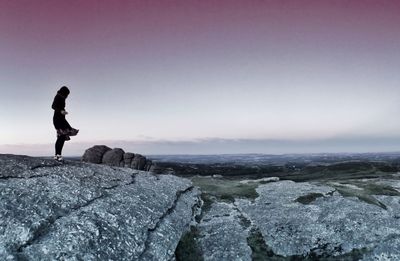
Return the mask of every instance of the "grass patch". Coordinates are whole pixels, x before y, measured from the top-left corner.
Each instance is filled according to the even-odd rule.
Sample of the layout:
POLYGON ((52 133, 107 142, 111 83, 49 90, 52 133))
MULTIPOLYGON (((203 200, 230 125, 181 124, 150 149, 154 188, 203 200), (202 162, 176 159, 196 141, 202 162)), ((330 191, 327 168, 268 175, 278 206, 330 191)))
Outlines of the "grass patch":
POLYGON ((175 257, 177 261, 185 261, 189 260, 194 261, 204 261, 203 257, 202 252, 195 239, 199 237, 199 232, 197 228, 192 226, 188 232, 181 238, 175 251, 175 257))
POLYGON ((379 195, 396 196, 400 196, 400 192, 392 187, 391 187, 387 185, 383 185, 371 183, 368 183, 363 186, 364 190, 373 195, 379 195))
POLYGON ((375 205, 382 208, 386 210, 387 209, 386 205, 385 205, 378 200, 372 195, 367 192, 369 191, 355 189, 347 187, 343 185, 335 185, 337 184, 333 185, 340 194, 344 197, 356 197, 360 200, 365 202, 369 204, 375 205))
POLYGON ((214 199, 213 201, 213 197, 206 193, 202 193, 201 196, 202 201, 203 199, 202 211, 206 212, 210 210, 211 208, 212 203, 216 202, 215 201, 214 199))
POLYGON ((371 195, 366 194, 361 192, 355 191, 350 190, 341 188, 337 188, 337 191, 344 197, 356 197, 360 200, 365 202, 369 204, 375 205, 382 208, 386 210, 387 209, 386 205, 385 205, 371 195))
MULTIPOLYGON (((286 260, 284 259, 274 259, 277 258, 281 258, 275 255, 271 249, 267 246, 263 237, 261 233, 258 228, 252 228, 249 233, 249 235, 247 239, 247 242, 252 251, 252 259, 253 261, 274 260, 286 260)), ((286 259, 289 260, 291 259, 286 259)))
POLYGON ((239 214, 239 223, 242 227, 246 229, 250 227, 251 225, 251 221, 241 214, 240 216, 239 214))
POLYGON ((206 212, 207 212, 211 209, 211 205, 215 202, 215 197, 212 196, 206 193, 202 192, 201 194, 201 198, 203 202, 203 204, 201 210, 201 214, 196 216, 195 218, 196 222, 200 222, 206 212))
POLYGON ((213 196, 220 200, 230 202, 234 202, 234 198, 246 198, 252 200, 258 197, 258 192, 257 194, 256 189, 259 185, 259 183, 254 182, 244 184, 239 182, 239 180, 235 180, 222 178, 200 177, 190 177, 194 185, 200 187, 201 191, 209 196, 213 196))
POLYGON ((309 204, 316 200, 316 199, 320 197, 324 197, 324 195, 320 193, 311 193, 306 195, 298 197, 295 201, 300 203, 303 204, 309 204))
POLYGON ((340 194, 345 197, 356 197, 362 201, 367 202, 365 203, 376 205, 384 209, 387 209, 386 205, 385 205, 375 198, 374 195, 399 196, 400 196, 400 192, 391 186, 382 184, 378 184, 373 181, 359 181, 355 180, 351 181, 347 180, 345 181, 341 181, 342 184, 331 184, 327 183, 327 185, 335 187, 340 194), (346 186, 346 184, 353 185, 358 187, 361 189, 357 189, 346 186))

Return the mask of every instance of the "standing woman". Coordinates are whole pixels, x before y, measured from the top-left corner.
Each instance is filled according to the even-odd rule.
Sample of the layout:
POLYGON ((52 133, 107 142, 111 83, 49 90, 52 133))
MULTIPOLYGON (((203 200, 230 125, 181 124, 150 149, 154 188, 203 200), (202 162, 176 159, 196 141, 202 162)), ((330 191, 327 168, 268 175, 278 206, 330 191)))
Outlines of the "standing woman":
POLYGON ((70 136, 74 136, 78 134, 79 130, 72 128, 67 121, 65 117, 68 113, 65 109, 65 101, 68 96, 70 92, 66 86, 63 86, 57 93, 55 97, 52 105, 52 109, 54 109, 53 123, 55 128, 57 131, 57 139, 55 145, 55 154, 54 159, 58 161, 63 161, 62 154, 62 150, 65 141, 70 140, 70 136))

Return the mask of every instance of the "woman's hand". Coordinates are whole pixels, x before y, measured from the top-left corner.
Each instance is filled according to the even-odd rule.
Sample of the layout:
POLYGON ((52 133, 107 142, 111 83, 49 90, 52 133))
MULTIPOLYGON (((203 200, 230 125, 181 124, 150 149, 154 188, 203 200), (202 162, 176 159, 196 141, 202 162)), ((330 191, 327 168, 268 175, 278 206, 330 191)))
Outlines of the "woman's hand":
POLYGON ((62 109, 61 114, 66 115, 68 114, 68 112, 64 110, 63 111, 62 109))

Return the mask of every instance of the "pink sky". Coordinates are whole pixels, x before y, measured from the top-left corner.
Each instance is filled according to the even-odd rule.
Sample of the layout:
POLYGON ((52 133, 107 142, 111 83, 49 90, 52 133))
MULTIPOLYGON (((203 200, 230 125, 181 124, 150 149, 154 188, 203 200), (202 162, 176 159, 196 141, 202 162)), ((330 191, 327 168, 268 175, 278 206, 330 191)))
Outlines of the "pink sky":
MULTIPOLYGON (((70 86, 71 95, 67 102, 70 123, 81 130, 81 134, 72 141, 78 144, 90 144, 96 141, 192 141, 216 139, 294 140, 321 140, 363 138, 397 140, 400 124, 394 120, 399 113, 400 55, 400 1, 312 1, 308 0, 288 1, 128 1, 16 1, 0 0, 0 122, 0 153, 9 152, 11 146, 22 144, 27 148, 36 146, 31 144, 53 144, 54 132, 51 121, 52 112, 49 107, 57 89, 63 85, 70 86), (33 129, 27 133, 26 125, 33 129)), ((327 145, 323 150, 333 149, 327 145)), ((352 149, 343 146, 344 151, 352 149)))

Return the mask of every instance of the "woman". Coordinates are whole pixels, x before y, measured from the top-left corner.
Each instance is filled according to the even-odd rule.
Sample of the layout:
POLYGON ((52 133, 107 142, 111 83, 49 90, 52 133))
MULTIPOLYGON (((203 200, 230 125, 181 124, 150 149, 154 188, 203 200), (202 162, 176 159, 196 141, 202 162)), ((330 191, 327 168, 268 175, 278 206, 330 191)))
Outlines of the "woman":
POLYGON ((70 140, 70 136, 74 136, 78 134, 79 130, 72 128, 67 121, 65 117, 68 113, 65 109, 65 101, 68 96, 70 92, 66 86, 63 86, 57 93, 55 97, 52 105, 52 109, 54 109, 53 123, 55 128, 57 131, 57 139, 55 145, 55 154, 54 159, 58 161, 63 161, 62 154, 62 149, 65 141, 70 140))

